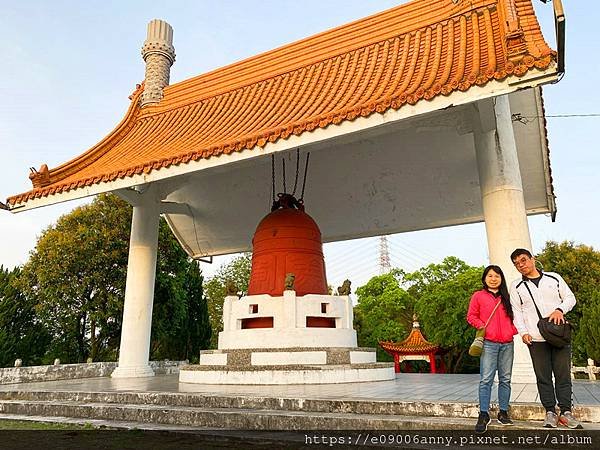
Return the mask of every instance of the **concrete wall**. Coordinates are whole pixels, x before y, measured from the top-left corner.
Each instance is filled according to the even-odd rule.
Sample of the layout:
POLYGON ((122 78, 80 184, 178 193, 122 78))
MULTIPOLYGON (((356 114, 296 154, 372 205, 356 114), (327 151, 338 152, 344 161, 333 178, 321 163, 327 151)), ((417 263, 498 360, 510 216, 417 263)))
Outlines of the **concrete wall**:
MULTIPOLYGON (((106 377, 110 376, 117 366, 117 362, 99 362, 95 363, 67 364, 23 367, 0 368, 0 384, 7 384, 35 382, 98 377, 106 377)), ((181 366, 189 363, 186 361, 151 361, 150 365, 156 374, 169 374, 178 373, 181 366)))

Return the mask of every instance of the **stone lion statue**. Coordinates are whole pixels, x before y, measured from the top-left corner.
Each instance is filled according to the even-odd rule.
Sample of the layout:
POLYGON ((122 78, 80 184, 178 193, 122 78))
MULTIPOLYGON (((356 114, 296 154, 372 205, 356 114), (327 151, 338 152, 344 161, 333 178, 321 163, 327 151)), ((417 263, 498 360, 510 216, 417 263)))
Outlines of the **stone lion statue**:
POLYGON ((237 296, 238 294, 238 289, 235 283, 231 280, 227 280, 225 285, 226 293, 227 296, 237 296))
POLYGON ((295 274, 293 273, 287 273, 285 277, 284 284, 284 290, 294 290, 295 274))
POLYGON ((341 296, 346 296, 351 294, 351 284, 350 280, 346 279, 341 286, 337 288, 337 294, 341 296))

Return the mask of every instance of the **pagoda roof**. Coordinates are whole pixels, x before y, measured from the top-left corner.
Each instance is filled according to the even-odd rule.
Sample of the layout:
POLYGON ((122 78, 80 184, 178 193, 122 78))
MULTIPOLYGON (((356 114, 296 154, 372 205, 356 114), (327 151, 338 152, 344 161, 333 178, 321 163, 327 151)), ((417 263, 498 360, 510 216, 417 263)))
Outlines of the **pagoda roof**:
POLYGON ((421 354, 435 352, 439 350, 439 346, 428 341, 425 338, 420 330, 419 325, 413 327, 408 337, 404 340, 398 343, 386 341, 380 341, 379 344, 384 350, 390 353, 395 353, 407 355, 421 354))
POLYGON ((408 337, 402 341, 398 343, 386 341, 380 341, 379 344, 383 349, 389 353, 395 353, 409 355, 428 353, 435 352, 439 349, 439 346, 426 340, 421 331, 417 315, 413 313, 413 327, 408 337))
MULTIPOLYGON (((556 53, 548 47, 542 35, 530 0, 415 0, 408 3, 193 78, 166 87, 160 103, 142 108, 138 105, 143 85, 131 96, 131 104, 124 118, 110 134, 83 154, 51 170, 45 165, 30 175, 34 189, 8 198, 8 209, 17 209, 33 199, 48 198, 47 205, 54 202, 52 197, 80 189, 80 197, 91 195, 87 187, 105 184, 110 191, 112 182, 243 151, 258 151, 270 143, 358 118, 405 108, 443 96, 448 96, 496 81, 535 80, 527 74, 554 70, 556 53)), ((540 81, 527 81, 519 87, 536 86, 540 81)), ((498 88, 496 95, 504 93, 498 88)))

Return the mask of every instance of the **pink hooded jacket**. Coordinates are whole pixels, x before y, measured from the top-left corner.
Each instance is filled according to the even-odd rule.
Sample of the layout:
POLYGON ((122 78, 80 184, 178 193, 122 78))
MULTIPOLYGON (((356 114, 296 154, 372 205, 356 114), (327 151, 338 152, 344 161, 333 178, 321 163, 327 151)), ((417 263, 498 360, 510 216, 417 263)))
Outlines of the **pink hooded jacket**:
MULTIPOLYGON (((467 314, 467 320, 469 324, 478 329, 482 328, 490 316, 497 302, 500 301, 500 297, 496 297, 490 292, 486 290, 480 290, 473 294, 470 301, 467 314)), ((518 333, 517 330, 502 304, 500 304, 486 329, 485 339, 497 343, 507 343, 512 342, 514 335, 518 333)))

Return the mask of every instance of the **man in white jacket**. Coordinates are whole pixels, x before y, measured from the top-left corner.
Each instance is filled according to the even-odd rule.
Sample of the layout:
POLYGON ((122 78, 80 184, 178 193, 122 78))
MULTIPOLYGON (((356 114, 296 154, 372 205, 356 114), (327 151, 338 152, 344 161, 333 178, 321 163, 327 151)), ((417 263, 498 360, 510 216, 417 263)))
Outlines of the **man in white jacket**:
POLYGON ((535 260, 530 251, 520 248, 511 253, 511 259, 522 277, 513 281, 510 288, 510 297, 514 315, 514 324, 522 338, 523 342, 528 345, 536 378, 540 401, 547 411, 543 427, 555 428, 559 423, 570 428, 583 428, 572 414, 572 386, 570 373, 571 363, 571 345, 560 348, 554 347, 543 338, 537 326, 539 318, 536 309, 536 305, 542 317, 557 324, 565 322, 564 314, 572 310, 576 303, 575 296, 561 276, 556 273, 539 271, 535 265, 535 260), (560 409, 560 418, 556 413, 557 402, 560 409), (551 378, 554 374, 555 384, 551 378))

